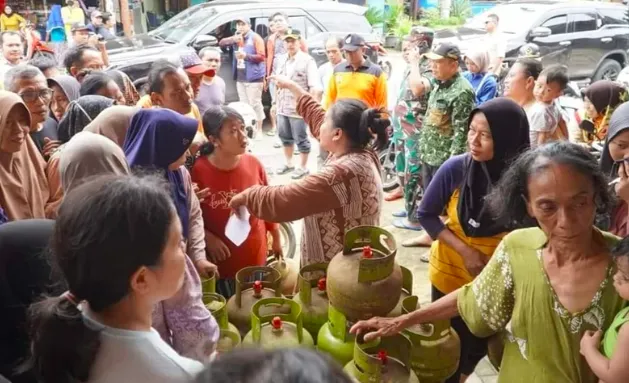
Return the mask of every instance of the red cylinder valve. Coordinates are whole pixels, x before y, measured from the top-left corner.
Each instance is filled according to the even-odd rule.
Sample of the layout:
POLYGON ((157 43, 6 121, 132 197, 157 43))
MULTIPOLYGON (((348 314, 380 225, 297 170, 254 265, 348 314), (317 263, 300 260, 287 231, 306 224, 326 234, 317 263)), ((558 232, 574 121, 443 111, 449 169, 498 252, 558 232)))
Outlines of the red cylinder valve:
POLYGON ((377 354, 377 358, 381 361, 383 365, 387 364, 388 359, 387 352, 384 350, 380 350, 377 354))
POLYGON ((325 277, 321 277, 323 278, 320 278, 317 284, 318 290, 320 291, 324 291, 326 290, 326 286, 327 282, 325 277))
POLYGON ((372 250, 370 246, 364 246, 363 249, 363 257, 366 258, 372 258, 373 254, 372 250))
POLYGON ((282 321, 280 317, 277 316, 273 318, 271 322, 272 327, 277 330, 282 328, 282 321))
POLYGON ((254 281, 253 287, 255 294, 260 294, 262 290, 263 286, 262 287, 262 282, 258 280, 254 281))

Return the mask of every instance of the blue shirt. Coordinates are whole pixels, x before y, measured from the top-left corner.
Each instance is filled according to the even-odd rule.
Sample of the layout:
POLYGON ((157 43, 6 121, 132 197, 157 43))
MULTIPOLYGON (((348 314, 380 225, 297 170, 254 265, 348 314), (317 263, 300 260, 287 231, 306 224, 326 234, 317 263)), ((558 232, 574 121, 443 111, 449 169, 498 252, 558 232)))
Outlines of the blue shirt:
POLYGON ((483 103, 496 97, 497 89, 497 83, 495 75, 488 75, 483 83, 483 78, 487 75, 480 73, 472 73, 468 71, 463 73, 463 77, 471 84, 474 90, 475 94, 475 102, 477 106, 483 103))

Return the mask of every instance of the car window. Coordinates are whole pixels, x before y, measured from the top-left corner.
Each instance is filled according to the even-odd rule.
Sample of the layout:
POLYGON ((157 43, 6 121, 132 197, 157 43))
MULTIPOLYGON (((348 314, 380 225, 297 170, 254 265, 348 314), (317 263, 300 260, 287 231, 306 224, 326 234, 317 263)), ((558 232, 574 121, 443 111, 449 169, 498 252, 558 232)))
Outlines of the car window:
POLYGON ((556 16, 544 22, 541 26, 546 27, 550 29, 552 35, 562 34, 566 33, 567 27, 567 15, 559 15, 561 16, 556 16))
POLYGON ((620 24, 625 25, 629 24, 629 18, 625 13, 623 9, 599 9, 599 12, 602 17, 604 25, 616 24, 620 24))
POLYGON ((589 14, 578 13, 572 15, 573 31, 576 32, 582 32, 593 31, 597 29, 597 20, 595 15, 589 14))
POLYGON ((319 11, 310 11, 309 13, 325 27, 327 31, 337 32, 372 33, 372 27, 364 16, 355 13, 345 12, 319 11))
POLYGON ((289 25, 293 28, 298 30, 304 34, 306 38, 307 38, 321 32, 320 28, 313 24, 307 17, 303 16, 289 16, 289 25))
POLYGON ((253 20, 252 29, 264 39, 270 34, 270 30, 268 26, 268 18, 266 17, 259 17, 254 19, 253 20))
POLYGON ((216 8, 212 6, 201 6, 199 7, 192 7, 185 10, 173 17, 157 28, 148 34, 154 37, 167 42, 177 43, 183 41, 187 41, 197 34, 196 32, 205 26, 205 25, 213 16, 217 14, 216 8))
POLYGON ((473 17, 466 22, 464 26, 471 29, 485 30, 485 22, 489 14, 496 14, 499 18, 499 30, 504 33, 511 34, 516 34, 528 32, 533 24, 545 10, 545 7, 532 3, 534 4, 500 4, 488 10, 473 17))

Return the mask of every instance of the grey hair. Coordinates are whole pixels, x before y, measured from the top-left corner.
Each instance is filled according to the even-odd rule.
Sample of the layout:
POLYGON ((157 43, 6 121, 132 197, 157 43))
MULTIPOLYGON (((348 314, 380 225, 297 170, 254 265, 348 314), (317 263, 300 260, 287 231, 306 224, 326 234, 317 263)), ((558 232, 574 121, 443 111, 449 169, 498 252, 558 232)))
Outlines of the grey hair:
POLYGON ((214 52, 219 54, 220 56, 222 53, 223 52, 219 49, 221 48, 213 47, 206 47, 202 49, 201 49, 198 54, 199 58, 201 58, 202 59, 207 52, 214 52))
POLYGON ((4 80, 5 88, 12 92, 17 92, 16 85, 17 80, 29 80, 34 78, 40 75, 43 77, 44 75, 42 71, 36 67, 28 64, 20 64, 10 69, 5 75, 4 80))

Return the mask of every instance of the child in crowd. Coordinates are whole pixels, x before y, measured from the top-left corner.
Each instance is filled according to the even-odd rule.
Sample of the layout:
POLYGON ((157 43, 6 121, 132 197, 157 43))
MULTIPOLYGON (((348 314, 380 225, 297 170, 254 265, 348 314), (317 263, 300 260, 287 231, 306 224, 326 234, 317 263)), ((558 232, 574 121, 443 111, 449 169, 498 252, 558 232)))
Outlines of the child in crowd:
MULTIPOLYGON (((600 330, 596 332, 588 331, 583 335, 580 346, 581 352, 592 370, 601 381, 607 383, 624 383, 629 382, 629 365, 626 361, 626 356, 629 351, 629 326, 625 325, 629 320, 629 307, 625 307, 616 316, 604 334, 600 330)), ((619 296, 625 300, 629 300, 629 237, 625 237, 612 251, 612 255, 615 259, 617 270, 614 276, 614 286, 619 296)))
POLYGON ((530 142, 531 148, 555 140, 568 138, 567 126, 563 120, 560 108, 555 102, 562 94, 567 85, 569 80, 565 66, 557 65, 553 65, 543 70, 538 77, 534 90, 534 94, 536 101, 527 112, 530 129, 530 142))

